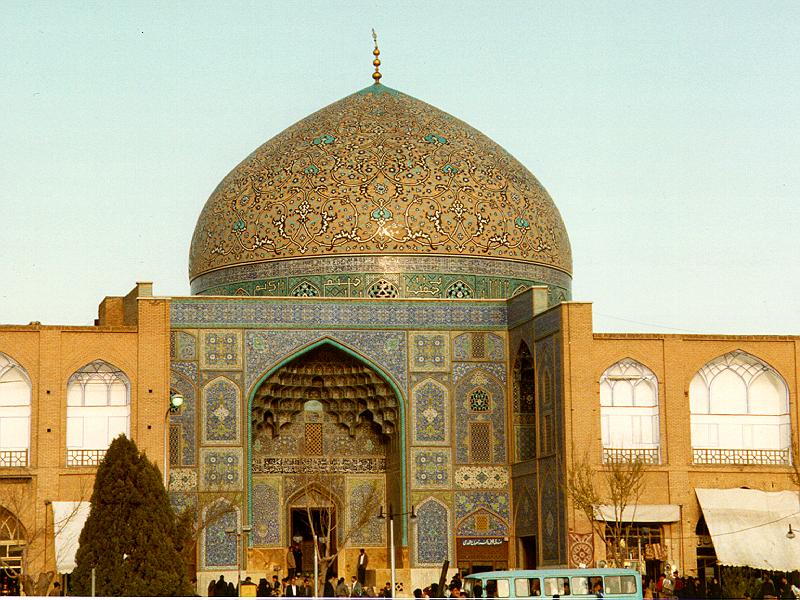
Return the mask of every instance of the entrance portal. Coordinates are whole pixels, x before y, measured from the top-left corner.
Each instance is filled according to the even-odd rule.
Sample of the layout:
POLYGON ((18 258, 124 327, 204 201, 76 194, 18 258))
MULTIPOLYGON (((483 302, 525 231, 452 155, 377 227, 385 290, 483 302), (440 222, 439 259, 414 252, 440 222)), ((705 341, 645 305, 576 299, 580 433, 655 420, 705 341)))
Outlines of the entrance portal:
MULTIPOLYGON (((275 532, 267 542, 254 538, 254 545, 269 548, 283 547, 282 553, 285 558, 288 546, 299 543, 303 558, 296 566, 300 572, 312 574, 314 565, 314 537, 318 538, 321 573, 329 562, 329 574, 344 574, 354 567, 346 563, 353 550, 362 547, 385 548, 389 542, 384 523, 377 518, 380 507, 403 506, 402 439, 400 427, 402 409, 399 397, 386 376, 349 351, 327 340, 297 356, 270 374, 255 391, 252 401, 251 424, 252 445, 251 466, 253 477, 275 490, 268 506, 253 514, 254 531, 275 532)), ((399 520, 395 527, 396 539, 403 539, 399 520)))
MULTIPOLYGON (((334 507, 293 508, 290 509, 291 531, 291 538, 294 543, 299 545, 302 553, 302 562, 297 567, 299 572, 308 575, 313 574, 314 568, 314 549, 313 542, 316 535, 319 540, 320 552, 322 556, 335 554, 337 545, 335 532, 336 528, 336 511, 334 507)), ((327 577, 338 574, 335 562, 329 566, 327 577)))

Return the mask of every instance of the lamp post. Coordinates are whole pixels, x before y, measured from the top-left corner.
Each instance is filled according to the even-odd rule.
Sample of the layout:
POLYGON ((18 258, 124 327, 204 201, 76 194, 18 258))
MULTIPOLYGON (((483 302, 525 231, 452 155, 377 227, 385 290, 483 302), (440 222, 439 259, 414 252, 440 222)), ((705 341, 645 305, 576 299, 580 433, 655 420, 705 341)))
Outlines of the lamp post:
POLYGON ((178 393, 171 393, 168 407, 164 417, 164 448, 163 471, 163 479, 164 487, 167 488, 168 484, 168 446, 169 418, 170 415, 179 411, 184 402, 184 396, 178 393))
POLYGON ((243 534, 252 532, 252 527, 248 526, 242 526, 236 529, 229 529, 224 532, 227 534, 236 536, 237 569, 238 575, 237 590, 239 589, 241 581, 241 563, 242 551, 240 551, 240 541, 243 535, 243 534))
POLYGON ((394 514, 391 502, 388 508, 388 514, 384 514, 383 506, 381 506, 377 518, 381 520, 388 519, 390 536, 390 559, 391 579, 392 597, 394 597, 396 593, 396 577, 395 554, 394 531, 393 522, 395 517, 400 517, 408 515, 411 520, 417 519, 413 504, 410 512, 398 513, 394 514))

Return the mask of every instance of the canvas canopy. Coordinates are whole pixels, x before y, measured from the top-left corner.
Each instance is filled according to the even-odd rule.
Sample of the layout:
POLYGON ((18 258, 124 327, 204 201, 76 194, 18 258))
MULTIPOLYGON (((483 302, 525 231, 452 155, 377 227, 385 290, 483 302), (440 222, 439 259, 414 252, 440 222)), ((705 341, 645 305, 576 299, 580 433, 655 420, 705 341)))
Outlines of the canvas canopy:
POLYGON ((79 544, 79 537, 90 511, 90 502, 66 502, 60 501, 52 503, 53 514, 56 567, 57 572, 62 574, 72 572, 76 566, 75 558, 79 544))
MULTIPOLYGON (((623 512, 621 521, 627 522, 646 523, 659 523, 676 522, 680 520, 680 506, 671 504, 654 504, 648 505, 640 504, 635 506, 626 506, 623 512)), ((601 520, 609 522, 615 521, 615 509, 613 505, 599 505, 595 507, 595 512, 597 520, 601 520)))
POLYGON ((800 528, 800 496, 794 491, 772 492, 739 488, 733 489, 695 489, 720 565, 745 566, 772 571, 791 571, 800 568, 800 535, 788 539, 789 524, 795 532, 800 528))

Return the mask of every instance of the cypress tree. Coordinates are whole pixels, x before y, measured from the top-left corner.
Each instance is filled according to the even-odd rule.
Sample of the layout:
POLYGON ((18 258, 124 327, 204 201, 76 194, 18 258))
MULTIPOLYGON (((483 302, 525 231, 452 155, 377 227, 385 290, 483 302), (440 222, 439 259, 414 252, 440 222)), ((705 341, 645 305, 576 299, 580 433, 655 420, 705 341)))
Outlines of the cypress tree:
POLYGON ((176 521, 158 469, 126 436, 120 435, 112 443, 98 468, 91 500, 91 510, 80 536, 75 569, 72 575, 73 590, 76 595, 88 596, 91 592, 91 570, 95 568, 96 594, 102 596, 172 596, 191 595, 193 591, 188 582, 183 562, 175 547, 176 521))

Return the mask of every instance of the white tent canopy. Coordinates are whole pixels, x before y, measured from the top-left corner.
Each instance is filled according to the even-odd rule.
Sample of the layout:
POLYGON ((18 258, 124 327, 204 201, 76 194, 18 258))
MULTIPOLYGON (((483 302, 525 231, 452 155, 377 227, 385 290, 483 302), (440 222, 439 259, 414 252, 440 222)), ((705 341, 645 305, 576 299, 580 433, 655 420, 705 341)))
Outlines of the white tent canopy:
POLYGON ((800 496, 794 491, 772 492, 739 488, 733 489, 695 489, 720 565, 745 566, 772 571, 789 571, 800 569, 800 536, 791 539, 786 537, 790 526, 800 534, 800 496))
MULTIPOLYGON (((626 506, 622 513, 622 517, 621 521, 627 522, 646 523, 661 523, 676 522, 680 520, 680 506, 669 504, 660 505, 653 504, 649 505, 641 504, 636 505, 626 506)), ((614 523, 616 519, 614 505, 595 505, 595 519, 614 523)))
POLYGON ((58 573, 71 573, 76 566, 76 555, 79 544, 79 537, 90 511, 90 502, 66 502, 60 501, 52 503, 54 526, 54 534, 56 561, 56 568, 58 573))

